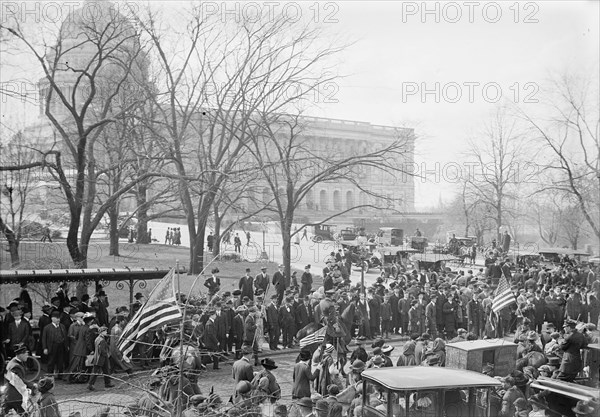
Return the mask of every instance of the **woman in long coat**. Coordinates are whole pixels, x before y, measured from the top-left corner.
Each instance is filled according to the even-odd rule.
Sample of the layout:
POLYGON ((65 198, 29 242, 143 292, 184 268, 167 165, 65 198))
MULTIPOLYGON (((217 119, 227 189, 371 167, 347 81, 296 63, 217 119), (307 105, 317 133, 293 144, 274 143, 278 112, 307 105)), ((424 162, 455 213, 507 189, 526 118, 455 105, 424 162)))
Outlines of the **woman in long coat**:
POLYGON ((402 353, 399 357, 396 366, 413 366, 417 365, 415 358, 415 348, 416 344, 414 340, 410 340, 404 344, 402 348, 402 353))
POLYGON ((331 384, 332 378, 330 371, 330 367, 334 364, 334 361, 332 355, 335 349, 333 345, 327 344, 323 351, 323 355, 320 363, 321 367, 316 383, 315 388, 316 392, 324 396, 328 395, 327 387, 331 384))

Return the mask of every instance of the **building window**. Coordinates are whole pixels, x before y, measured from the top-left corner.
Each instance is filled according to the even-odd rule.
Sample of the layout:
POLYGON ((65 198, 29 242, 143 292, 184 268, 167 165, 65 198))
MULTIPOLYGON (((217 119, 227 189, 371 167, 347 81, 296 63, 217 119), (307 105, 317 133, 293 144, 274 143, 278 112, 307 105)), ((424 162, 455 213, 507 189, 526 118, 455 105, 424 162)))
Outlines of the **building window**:
POLYGON ((339 190, 335 190, 333 194, 333 204, 334 210, 339 211, 341 210, 341 193, 339 190))
POLYGON ((328 199, 327 191, 325 190, 321 190, 320 192, 320 196, 319 203, 321 210, 326 211, 328 210, 328 204, 327 197, 328 199))
POLYGON ((350 209, 350 208, 354 207, 354 199, 353 192, 351 191, 347 191, 346 196, 346 209, 350 209))

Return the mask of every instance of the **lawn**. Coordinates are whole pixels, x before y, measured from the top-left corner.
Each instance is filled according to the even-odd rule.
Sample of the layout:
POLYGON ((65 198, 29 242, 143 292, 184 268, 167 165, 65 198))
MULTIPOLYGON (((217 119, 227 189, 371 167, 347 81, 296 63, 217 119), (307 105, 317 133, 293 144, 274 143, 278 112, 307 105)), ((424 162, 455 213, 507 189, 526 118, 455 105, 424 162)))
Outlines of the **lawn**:
MULTIPOLYGON (((160 244, 139 245, 122 242, 120 246, 121 257, 108 256, 109 248, 108 242, 92 242, 89 252, 88 268, 121 268, 125 267, 136 268, 162 268, 167 269, 175 266, 178 260, 180 266, 187 269, 189 265, 189 248, 160 244)), ((261 266, 267 266, 270 276, 277 270, 277 263, 262 261, 254 262, 213 260, 213 256, 205 253, 205 262, 206 270, 204 276, 198 278, 185 274, 180 275, 181 292, 189 293, 193 286, 192 294, 205 292, 204 281, 214 267, 218 268, 222 291, 231 291, 237 287, 239 279, 245 272, 245 268, 250 268, 253 275, 259 274, 261 266)), ((23 241, 20 246, 21 265, 19 269, 62 269, 73 267, 64 241, 49 243, 23 241)), ((112 282, 105 290, 110 301, 109 313, 114 313, 116 307, 129 304, 129 296, 128 285, 122 291, 115 287, 116 282, 112 282)), ((6 307, 19 293, 20 288, 16 285, 5 285, 0 290, 0 305, 6 307)), ((34 316, 39 315, 39 309, 45 300, 43 296, 34 292, 45 293, 40 284, 31 284, 30 293, 34 302, 34 316)), ((0 242, 0 269, 10 269, 10 259, 5 242, 0 242)), ((148 281, 145 289, 135 285, 134 291, 148 295, 158 281, 148 281)), ((71 284, 72 288, 70 292, 74 292, 75 285, 71 284)))

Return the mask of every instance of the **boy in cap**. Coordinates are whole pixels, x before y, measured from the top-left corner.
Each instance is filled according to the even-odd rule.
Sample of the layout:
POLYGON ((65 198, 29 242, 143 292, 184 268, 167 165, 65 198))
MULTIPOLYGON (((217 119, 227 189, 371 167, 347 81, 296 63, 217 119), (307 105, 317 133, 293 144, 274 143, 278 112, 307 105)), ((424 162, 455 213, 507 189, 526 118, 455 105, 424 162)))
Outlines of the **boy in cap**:
POLYGON ((108 328, 105 326, 101 326, 98 330, 98 335, 95 340, 94 345, 93 369, 91 377, 88 384, 88 390, 92 391, 96 390, 94 386, 97 378, 99 375, 103 375, 106 388, 110 388, 115 386, 111 383, 109 360, 109 347, 106 339, 108 335, 108 328))

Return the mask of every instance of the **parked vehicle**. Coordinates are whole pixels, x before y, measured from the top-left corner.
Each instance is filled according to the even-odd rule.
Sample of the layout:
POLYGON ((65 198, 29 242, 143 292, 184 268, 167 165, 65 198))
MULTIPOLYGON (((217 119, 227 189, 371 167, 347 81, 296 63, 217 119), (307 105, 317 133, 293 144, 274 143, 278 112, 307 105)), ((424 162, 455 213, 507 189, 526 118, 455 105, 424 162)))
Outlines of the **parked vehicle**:
POLYGON ((332 241, 334 240, 334 227, 331 225, 322 224, 314 226, 314 231, 313 235, 311 239, 316 243, 320 243, 325 240, 332 241))
POLYGON ((385 246, 399 246, 403 245, 404 241, 404 233, 403 229, 388 227, 380 227, 377 235, 379 244, 385 246))
POLYGON ((482 399, 489 398, 491 389, 501 387, 500 382, 496 379, 483 374, 471 371, 440 367, 420 367, 397 367, 391 368, 369 369, 362 372, 363 386, 363 392, 362 417, 371 417, 454 416, 458 417, 469 416, 486 417, 490 415, 490 402, 482 399))

